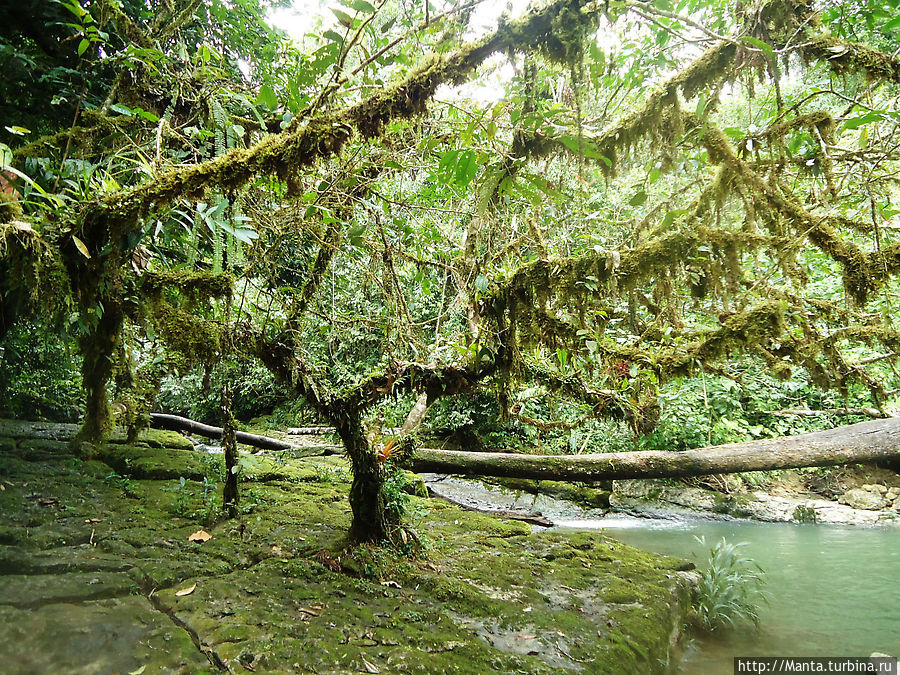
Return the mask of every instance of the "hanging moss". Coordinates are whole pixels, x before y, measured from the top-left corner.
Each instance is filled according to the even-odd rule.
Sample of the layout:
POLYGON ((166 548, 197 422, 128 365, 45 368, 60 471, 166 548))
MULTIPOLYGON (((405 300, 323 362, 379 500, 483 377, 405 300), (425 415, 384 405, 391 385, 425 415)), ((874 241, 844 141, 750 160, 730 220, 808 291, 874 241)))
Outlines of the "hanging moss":
POLYGON ((791 131, 802 128, 818 130, 827 142, 833 142, 833 134, 835 127, 835 120, 828 111, 815 111, 810 113, 796 116, 785 120, 769 127, 763 132, 762 137, 771 142, 782 138, 791 131))
POLYGON ((224 336, 224 328, 219 324, 199 317, 193 314, 179 309, 164 301, 160 301, 153 307, 151 321, 169 349, 182 355, 193 365, 214 363, 220 358, 224 336))
POLYGON ((718 84, 729 81, 733 76, 733 67, 736 54, 736 45, 732 43, 723 43, 710 48, 695 61, 672 78, 669 83, 680 90, 687 101, 696 97, 700 92, 713 88, 718 84))
POLYGON ((799 234, 806 237, 821 250, 839 263, 842 268, 844 285, 849 296, 860 305, 865 304, 877 286, 878 276, 873 273, 873 267, 869 256, 853 243, 840 237, 827 218, 814 216, 808 212, 797 202, 785 196, 757 173, 745 162, 737 157, 727 139, 721 131, 707 124, 702 139, 712 163, 729 165, 746 187, 764 198, 769 207, 789 219, 799 234))
POLYGON ((600 14, 596 12, 587 12, 581 7, 581 3, 576 1, 562 6, 557 14, 551 19, 550 29, 539 44, 540 51, 551 61, 568 66, 581 62, 587 39, 596 31, 600 14))
POLYGON ((886 53, 859 43, 845 41, 830 35, 820 35, 809 38, 804 43, 800 54, 808 61, 819 60, 827 65, 838 74, 859 73, 863 74, 870 80, 900 83, 900 57, 886 53))
MULTIPOLYGON (((29 223, 14 218, 7 222, 0 222, 0 263, 3 267, 3 273, 0 277, 0 294, 15 292, 27 298, 31 308, 39 308, 44 316, 60 318, 71 309, 72 301, 71 287, 68 275, 56 249, 29 223)), ((21 210, 17 202, 6 202, 14 213, 21 216, 21 210)))

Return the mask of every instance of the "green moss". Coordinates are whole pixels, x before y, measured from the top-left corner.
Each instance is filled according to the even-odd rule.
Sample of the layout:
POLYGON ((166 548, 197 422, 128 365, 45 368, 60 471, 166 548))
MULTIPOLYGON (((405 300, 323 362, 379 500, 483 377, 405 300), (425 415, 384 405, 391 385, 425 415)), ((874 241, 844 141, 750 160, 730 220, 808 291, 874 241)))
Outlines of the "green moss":
POLYGON ((900 83, 900 58, 859 43, 848 42, 829 35, 820 35, 811 38, 803 44, 802 53, 807 60, 819 60, 839 74, 852 73, 863 73, 868 79, 900 83))
POLYGON ((798 505, 795 509, 792 515, 793 521, 800 523, 817 523, 817 516, 814 508, 802 505, 798 505))
POLYGON ((230 274, 215 274, 201 270, 153 271, 147 270, 142 276, 141 284, 144 292, 153 297, 159 297, 167 290, 174 290, 194 301, 225 297, 232 293, 234 281, 230 274))
MULTIPOLYGON (((423 515, 416 523, 417 536, 426 544, 427 558, 409 559, 394 549, 373 546, 347 547, 349 517, 346 474, 318 481, 316 474, 339 465, 337 459, 260 461, 255 473, 267 482, 252 482, 252 470, 245 477, 258 495, 252 515, 206 527, 213 538, 201 544, 187 540, 202 524, 190 518, 172 517, 168 510, 181 487, 176 475, 190 473, 195 454, 188 450, 109 443, 100 455, 132 481, 139 499, 127 498, 115 480, 108 480, 109 467, 97 461, 80 462, 71 456, 47 456, 28 462, 17 456, 6 457, 2 469, 7 489, 0 493, 0 509, 8 515, 0 532, 0 563, 26 572, 22 598, 61 598, 56 589, 75 588, 87 607, 99 593, 115 594, 114 603, 151 596, 154 605, 188 627, 222 659, 241 659, 266 672, 358 672, 364 659, 387 672, 392 669, 431 672, 482 673, 486 665, 503 672, 552 673, 588 662, 595 673, 656 672, 666 658, 669 633, 679 622, 674 613, 687 605, 671 575, 679 562, 639 552, 594 533, 532 533, 529 525, 462 510, 445 502, 412 498, 423 515), (56 499, 59 506, 41 506, 25 497, 40 476, 42 497, 56 499), (73 573, 58 585, 35 591, 46 575, 66 574, 73 573), (178 597, 174 592, 195 584, 193 593, 178 597), (108 579, 111 583, 84 583, 84 579, 108 579)), ((148 624, 111 612, 83 617, 76 629, 90 629, 107 618, 124 621, 119 632, 130 636, 120 652, 141 642, 128 631, 148 624)))
POLYGON ((123 475, 136 478, 155 479, 171 478, 176 479, 180 477, 202 480, 206 472, 200 453, 183 449, 109 443, 98 449, 96 458, 104 462, 123 475))
POLYGON ((224 334, 222 326, 218 323, 204 319, 194 314, 176 307, 164 301, 160 301, 153 309, 152 319, 159 334, 164 340, 168 348, 187 359, 192 365, 216 362, 221 352, 224 334))

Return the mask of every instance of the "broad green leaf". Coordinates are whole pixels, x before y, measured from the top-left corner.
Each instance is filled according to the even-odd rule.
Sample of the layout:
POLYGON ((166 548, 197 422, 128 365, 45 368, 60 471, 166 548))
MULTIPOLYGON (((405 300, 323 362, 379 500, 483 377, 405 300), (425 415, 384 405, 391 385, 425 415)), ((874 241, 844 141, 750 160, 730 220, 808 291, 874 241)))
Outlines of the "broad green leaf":
POLYGON ((362 13, 369 14, 373 13, 377 10, 374 6, 364 0, 354 0, 348 5, 357 11, 362 13))
POLYGON ((277 109, 278 100, 273 88, 269 85, 265 84, 260 87, 259 94, 257 98, 257 103, 265 106, 271 110, 277 109))
POLYGON ((334 14, 340 24, 346 27, 352 27, 354 23, 354 19, 350 15, 343 11, 336 8, 330 8, 332 13, 334 14))
POLYGON ((86 39, 83 38, 79 43, 77 48, 77 52, 78 56, 82 56, 89 46, 90 42, 86 39))
POLYGON ((663 228, 670 226, 676 219, 682 215, 686 214, 688 211, 685 209, 676 209, 674 210, 668 211, 663 219, 662 224, 663 228))
POLYGON ((774 57, 774 52, 772 46, 757 38, 750 36, 742 36, 740 41, 762 50, 770 59, 774 57))
POLYGON ((846 129, 854 130, 871 123, 884 120, 884 116, 874 112, 870 112, 863 115, 844 120, 843 124, 846 129))
POLYGON ((144 110, 138 107, 135 111, 136 111, 139 116, 153 123, 157 123, 159 121, 159 117, 153 113, 149 111, 144 110))
POLYGON ((645 203, 648 197, 646 193, 642 190, 634 195, 628 202, 631 206, 639 206, 645 203))

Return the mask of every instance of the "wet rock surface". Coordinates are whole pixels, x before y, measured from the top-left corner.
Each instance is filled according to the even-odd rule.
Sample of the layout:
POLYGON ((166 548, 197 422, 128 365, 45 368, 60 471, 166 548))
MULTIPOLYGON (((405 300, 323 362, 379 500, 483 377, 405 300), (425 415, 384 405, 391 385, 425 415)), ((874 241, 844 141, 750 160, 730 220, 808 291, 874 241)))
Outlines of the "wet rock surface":
POLYGON ((767 522, 788 522, 857 525, 868 526, 900 524, 899 503, 894 495, 900 495, 900 489, 882 484, 872 484, 849 489, 833 500, 801 491, 793 494, 783 490, 778 494, 765 490, 745 490, 729 494, 709 489, 672 484, 654 480, 616 481, 611 503, 616 510, 641 516, 664 517, 665 513, 680 514, 679 509, 685 509, 696 517, 698 513, 711 518, 747 518, 767 522))
POLYGON ((381 547, 346 548, 348 469, 338 458, 295 460, 243 455, 242 517, 222 522, 216 509, 220 501, 219 458, 188 449, 188 442, 149 433, 133 443, 115 442, 85 460, 68 453, 70 431, 46 424, 25 440, 21 425, 0 425, 0 655, 4 673, 306 672, 311 673, 390 672, 446 673, 527 672, 647 673, 662 670, 679 633, 690 598, 682 561, 646 554, 594 533, 534 533, 528 524, 463 510, 440 500, 410 497, 416 535, 425 549, 415 559, 381 547), (200 528, 212 535, 206 542, 188 540, 200 528))

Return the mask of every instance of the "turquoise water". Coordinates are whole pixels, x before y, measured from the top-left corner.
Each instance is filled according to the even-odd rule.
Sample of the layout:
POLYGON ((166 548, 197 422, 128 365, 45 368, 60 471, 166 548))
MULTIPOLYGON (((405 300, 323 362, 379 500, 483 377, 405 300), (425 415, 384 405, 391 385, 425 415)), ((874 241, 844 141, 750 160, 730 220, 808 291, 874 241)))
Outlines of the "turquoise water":
POLYGON ((682 672, 689 674, 732 674, 734 656, 868 656, 876 651, 900 657, 900 525, 877 528, 713 520, 683 516, 676 520, 610 515, 597 511, 585 511, 567 502, 516 493, 465 479, 433 477, 430 486, 452 496, 456 500, 478 506, 539 511, 563 528, 602 530, 606 534, 638 548, 691 560, 701 568, 707 556, 694 536, 703 536, 710 547, 723 537, 732 543, 747 542, 741 551, 765 569, 769 604, 761 606, 759 631, 750 626, 722 638, 700 641, 686 654, 682 672))
MULTIPOLYGON (((734 656, 867 656, 877 651, 900 657, 900 527, 871 528, 743 522, 699 521, 678 522, 615 518, 601 528, 608 535, 641 549, 690 559, 701 567, 706 555, 693 536, 703 536, 710 545, 724 536, 731 542, 748 542, 742 551, 766 570, 769 605, 762 608, 760 630, 742 629, 724 638, 702 641, 687 653, 683 666, 684 673, 732 673, 734 656)), ((593 527, 603 523, 594 520, 593 527)))

